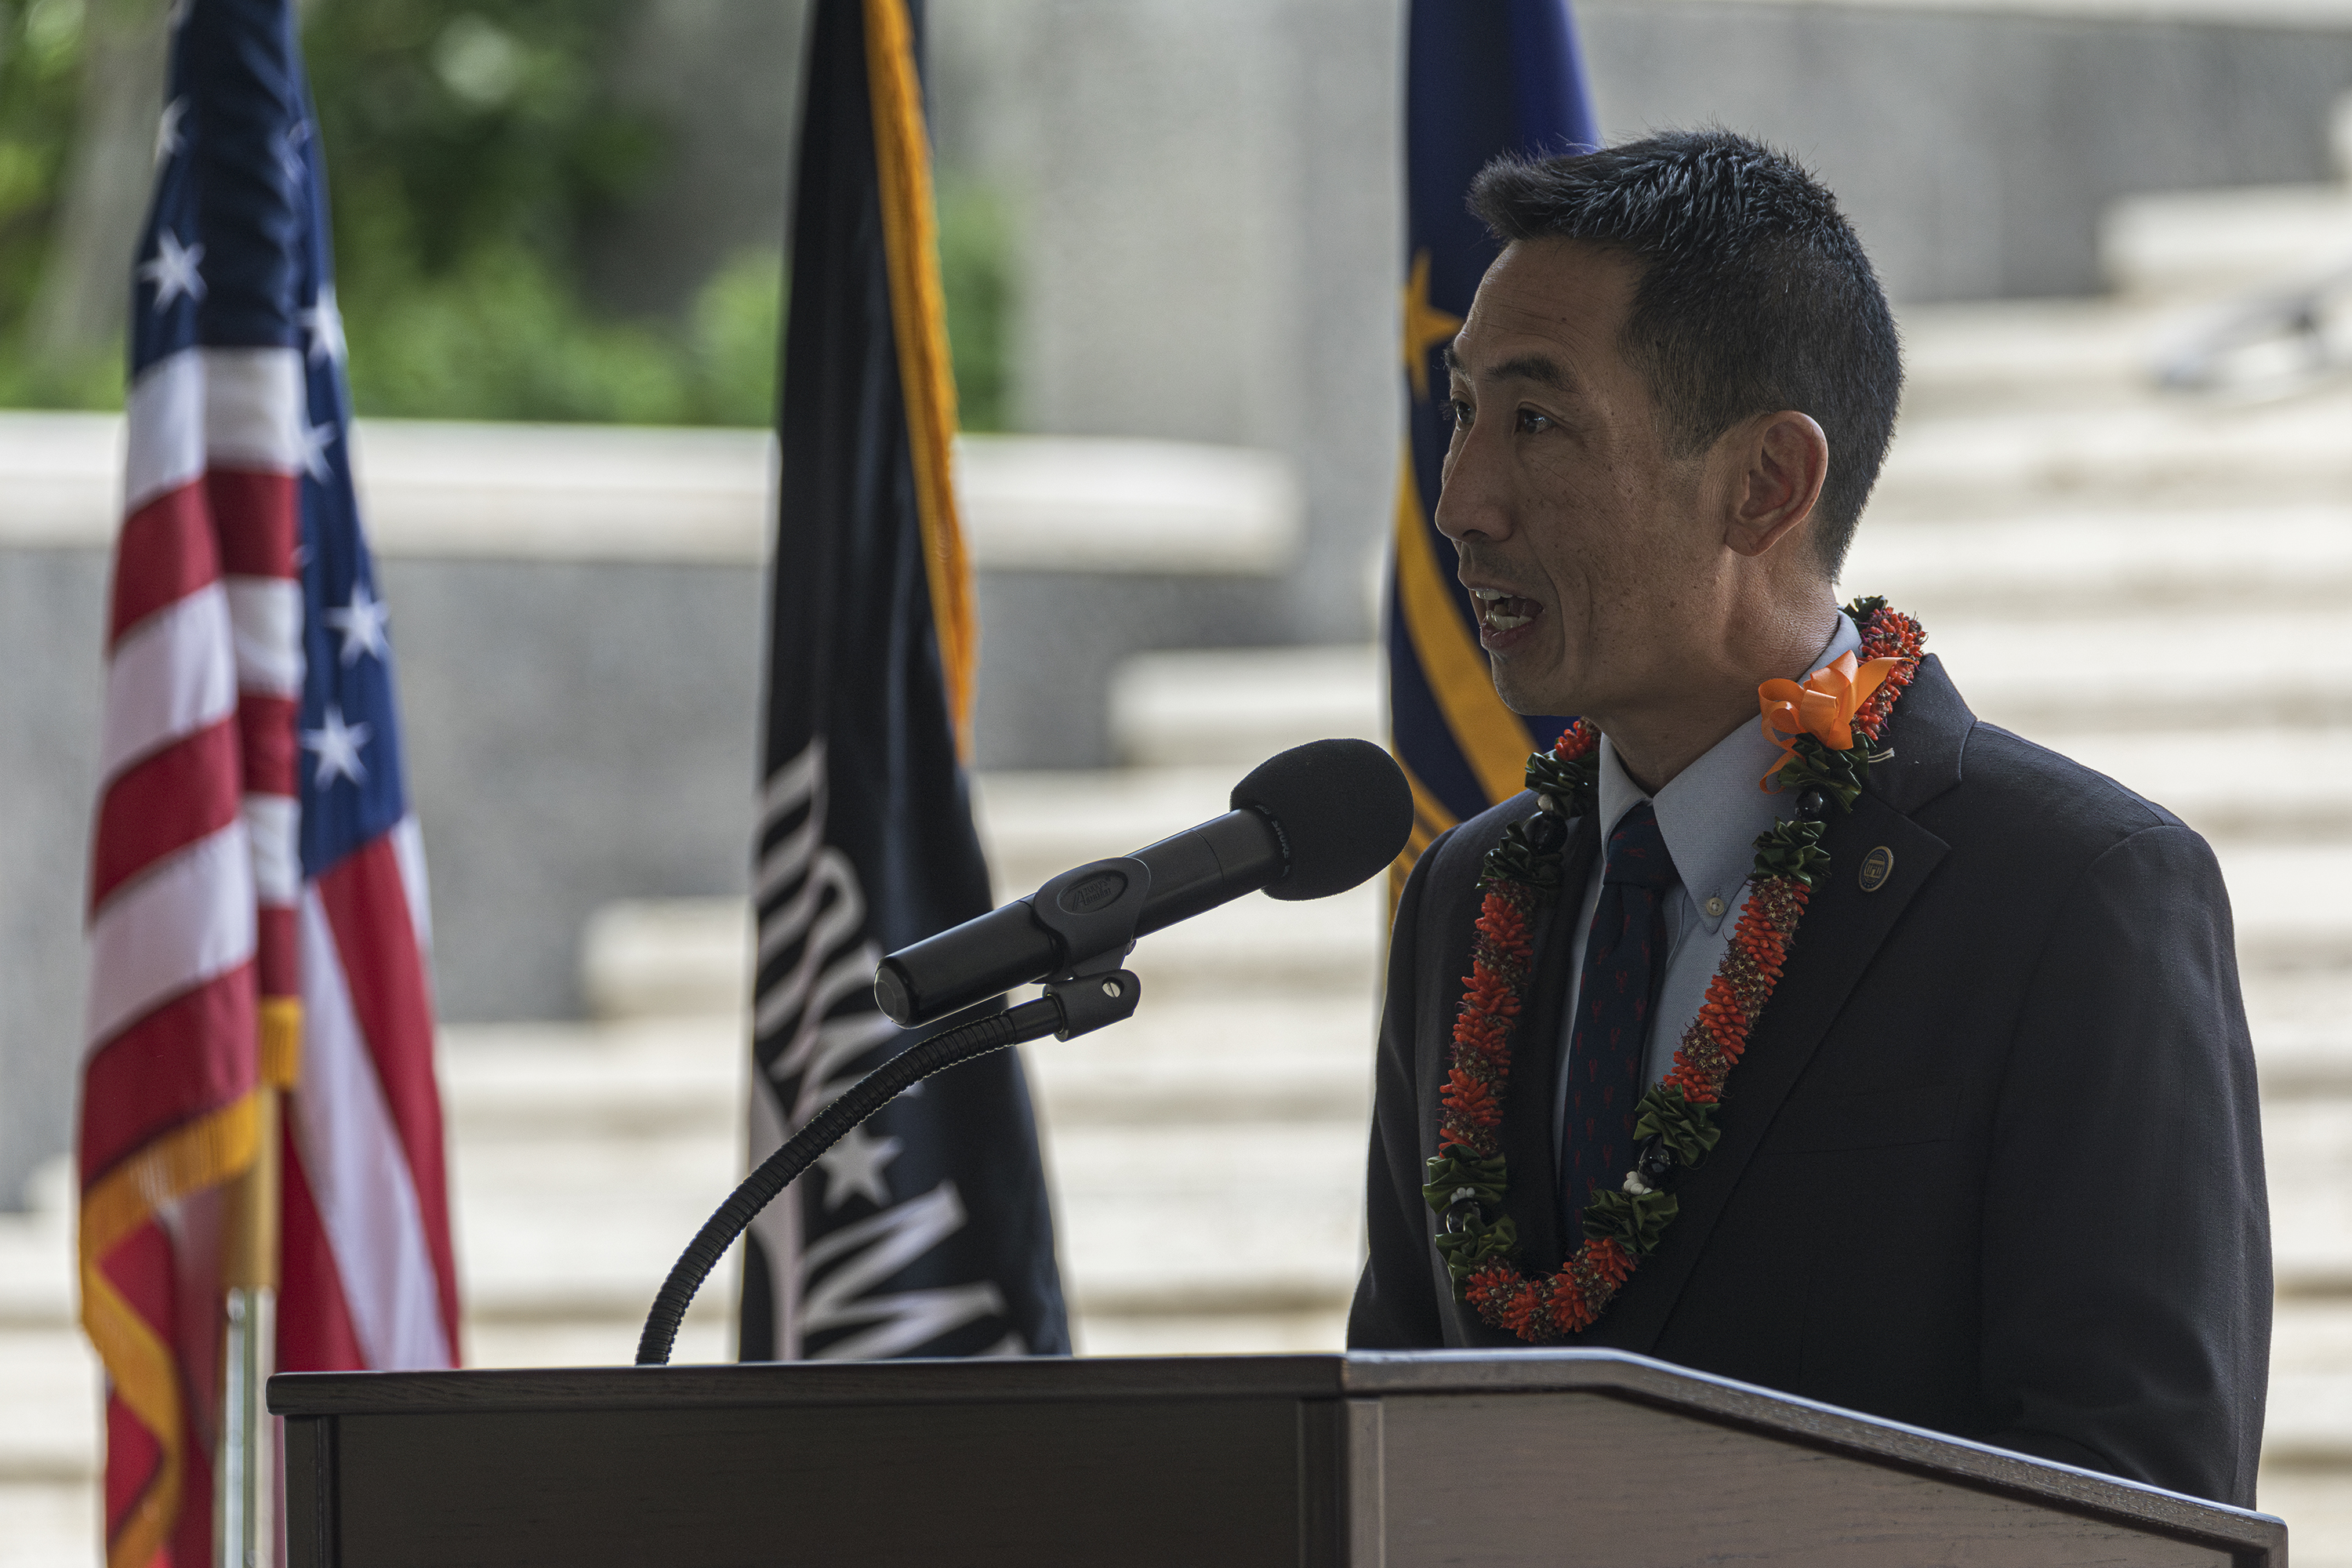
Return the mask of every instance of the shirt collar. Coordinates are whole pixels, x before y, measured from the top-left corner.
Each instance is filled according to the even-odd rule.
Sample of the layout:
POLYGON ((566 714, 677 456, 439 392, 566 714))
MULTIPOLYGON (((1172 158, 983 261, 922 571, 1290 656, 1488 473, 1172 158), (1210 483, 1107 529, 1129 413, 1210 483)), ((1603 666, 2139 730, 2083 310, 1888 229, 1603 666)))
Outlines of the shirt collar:
MULTIPOLYGON (((1601 745, 1597 793, 1603 841, 1625 814, 1644 800, 1653 800, 1661 833, 1698 920, 1712 933, 1740 901, 1740 891, 1754 866, 1754 840, 1794 807, 1791 796, 1759 790, 1759 782, 1780 753, 1780 748, 1764 737, 1758 721, 1746 720, 1653 796, 1632 780, 1605 735, 1601 745)), ((1842 613, 1831 637, 1814 662, 1790 678, 1798 679, 1860 646, 1861 637, 1852 620, 1842 613)))

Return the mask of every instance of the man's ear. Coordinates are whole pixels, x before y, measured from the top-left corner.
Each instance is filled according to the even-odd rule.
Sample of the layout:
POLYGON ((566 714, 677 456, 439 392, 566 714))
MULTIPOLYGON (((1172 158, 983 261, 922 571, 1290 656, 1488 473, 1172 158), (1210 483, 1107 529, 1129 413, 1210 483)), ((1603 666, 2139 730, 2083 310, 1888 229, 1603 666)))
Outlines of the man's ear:
POLYGON ((1829 446, 1820 425, 1809 416, 1791 409, 1745 420, 1730 436, 1731 450, 1726 454, 1740 466, 1729 488, 1730 513, 1727 520, 1726 544, 1739 554, 1759 558, 1811 518, 1825 479, 1829 461, 1829 446))

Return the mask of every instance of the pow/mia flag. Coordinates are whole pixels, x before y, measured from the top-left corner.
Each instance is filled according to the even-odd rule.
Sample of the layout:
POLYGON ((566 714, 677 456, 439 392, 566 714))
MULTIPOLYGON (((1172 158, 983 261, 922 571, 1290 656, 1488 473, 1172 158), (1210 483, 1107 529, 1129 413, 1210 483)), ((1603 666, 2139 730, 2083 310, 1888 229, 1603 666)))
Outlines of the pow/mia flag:
MULTIPOLYGON (((758 929, 750 1157, 755 1165, 833 1097, 917 1038, 877 1012, 870 982, 883 954, 988 910, 992 889, 970 814, 960 742, 971 700, 976 629, 949 466, 955 412, 937 268, 928 142, 919 68, 919 0, 817 0, 808 56, 779 418, 782 458, 772 580, 762 797, 754 879, 758 929)), ((748 1235, 739 1348, 741 1360, 1068 1353, 1069 1338, 1034 1119, 1018 1057, 1008 1050, 959 1067, 919 1086, 854 1131, 754 1221, 748 1235)))

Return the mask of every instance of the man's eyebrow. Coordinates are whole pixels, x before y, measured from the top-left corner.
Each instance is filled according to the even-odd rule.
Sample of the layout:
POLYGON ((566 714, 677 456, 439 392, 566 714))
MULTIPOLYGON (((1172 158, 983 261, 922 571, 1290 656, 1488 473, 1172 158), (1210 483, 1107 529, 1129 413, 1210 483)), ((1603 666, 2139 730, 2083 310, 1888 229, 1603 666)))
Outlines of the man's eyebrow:
MULTIPOLYGON (((1503 362, 1490 369, 1483 378, 1490 382, 1516 380, 1525 380, 1565 395, 1573 394, 1579 390, 1574 377, 1558 363, 1541 354, 1525 354, 1503 362)), ((1469 379, 1472 374, 1450 342, 1444 349, 1443 360, 1450 373, 1469 379)))

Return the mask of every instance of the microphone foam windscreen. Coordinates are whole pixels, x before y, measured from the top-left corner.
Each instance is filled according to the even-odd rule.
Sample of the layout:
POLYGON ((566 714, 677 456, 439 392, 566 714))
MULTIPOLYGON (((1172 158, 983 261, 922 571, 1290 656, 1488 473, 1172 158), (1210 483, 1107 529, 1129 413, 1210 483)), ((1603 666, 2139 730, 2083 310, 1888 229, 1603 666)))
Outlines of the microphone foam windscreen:
POLYGON ((1288 868, 1285 877, 1264 889, 1270 898, 1296 900, 1326 897, 1353 888, 1389 866, 1403 849, 1412 825, 1413 808, 1409 786, 1395 762, 1380 747, 1360 739, 1328 739, 1288 750, 1263 763, 1234 787, 1230 799, 1234 809, 1253 809, 1273 819, 1287 850, 1288 868))

